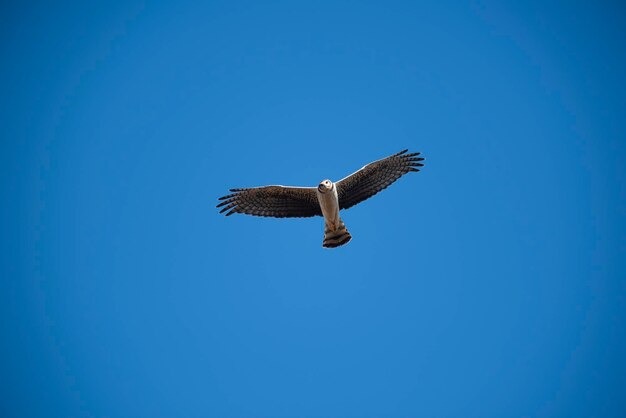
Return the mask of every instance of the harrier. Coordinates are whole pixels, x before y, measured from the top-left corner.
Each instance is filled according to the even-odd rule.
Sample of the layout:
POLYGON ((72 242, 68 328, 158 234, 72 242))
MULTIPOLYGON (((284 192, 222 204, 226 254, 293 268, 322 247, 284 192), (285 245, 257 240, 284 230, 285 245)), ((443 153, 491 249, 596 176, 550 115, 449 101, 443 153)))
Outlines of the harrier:
POLYGON ((375 195, 409 172, 418 172, 423 165, 424 158, 419 157, 420 153, 408 153, 407 149, 396 154, 366 165, 354 173, 335 183, 329 180, 324 180, 316 187, 292 187, 276 185, 263 187, 230 189, 231 194, 219 198, 222 202, 217 205, 221 213, 227 212, 226 216, 239 213, 257 216, 282 218, 289 217, 304 217, 323 216, 325 220, 323 247, 330 248, 338 247, 348 243, 352 238, 339 214, 340 209, 347 209, 375 195))

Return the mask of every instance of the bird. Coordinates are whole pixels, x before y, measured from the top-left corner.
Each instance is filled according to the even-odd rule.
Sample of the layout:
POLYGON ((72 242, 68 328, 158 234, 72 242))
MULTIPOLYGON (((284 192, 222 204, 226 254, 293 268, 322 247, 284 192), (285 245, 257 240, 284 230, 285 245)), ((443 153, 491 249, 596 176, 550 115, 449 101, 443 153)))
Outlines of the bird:
POLYGON ((248 188, 235 188, 228 190, 232 193, 219 198, 220 202, 216 207, 227 216, 237 213, 263 217, 288 218, 301 218, 319 216, 324 216, 324 236, 322 246, 326 248, 335 248, 347 244, 352 238, 340 216, 340 210, 348 209, 368 199, 385 189, 404 175, 410 172, 419 172, 424 160, 420 152, 410 153, 405 149, 395 154, 370 163, 355 172, 336 182, 326 179, 320 182, 317 187, 297 187, 276 185, 248 188))

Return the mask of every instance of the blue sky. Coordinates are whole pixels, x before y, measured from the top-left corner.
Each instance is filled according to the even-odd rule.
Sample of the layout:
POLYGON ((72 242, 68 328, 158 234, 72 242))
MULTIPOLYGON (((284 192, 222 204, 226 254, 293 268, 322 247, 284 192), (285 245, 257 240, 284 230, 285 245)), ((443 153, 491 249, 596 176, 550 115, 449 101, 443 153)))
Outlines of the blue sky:
POLYGON ((616 2, 585 4, 530 2, 270 2, 153 2, 21 4, 4 2, 0 8, 2 140, 0 144, 0 315, 0 410, 2 417, 331 417, 456 417, 617 417, 626 414, 626 316, 625 41, 623 8, 616 2), (216 199, 231 188, 278 184, 313 186, 326 177, 336 181, 367 163, 407 148, 424 153, 427 167, 342 215, 354 239, 335 251, 322 249, 323 219, 286 220, 217 215, 216 199))

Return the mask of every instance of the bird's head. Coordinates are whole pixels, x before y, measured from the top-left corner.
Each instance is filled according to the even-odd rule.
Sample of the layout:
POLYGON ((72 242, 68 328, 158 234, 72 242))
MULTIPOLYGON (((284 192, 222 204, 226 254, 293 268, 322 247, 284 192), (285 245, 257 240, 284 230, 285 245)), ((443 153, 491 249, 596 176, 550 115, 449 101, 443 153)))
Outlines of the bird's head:
POLYGON ((321 193, 325 193, 328 191, 332 190, 333 184, 330 180, 326 179, 328 180, 323 180, 318 186, 318 191, 321 193))

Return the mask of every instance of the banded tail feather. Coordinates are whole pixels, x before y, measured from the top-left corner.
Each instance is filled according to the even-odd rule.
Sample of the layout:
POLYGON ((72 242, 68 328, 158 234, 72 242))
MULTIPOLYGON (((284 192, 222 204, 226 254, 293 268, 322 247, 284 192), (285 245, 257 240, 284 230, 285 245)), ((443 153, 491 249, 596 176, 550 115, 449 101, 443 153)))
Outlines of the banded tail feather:
POLYGON ((352 238, 345 225, 342 221, 337 228, 333 230, 326 228, 324 235, 323 247, 328 248, 333 248, 341 246, 347 244, 352 238))

